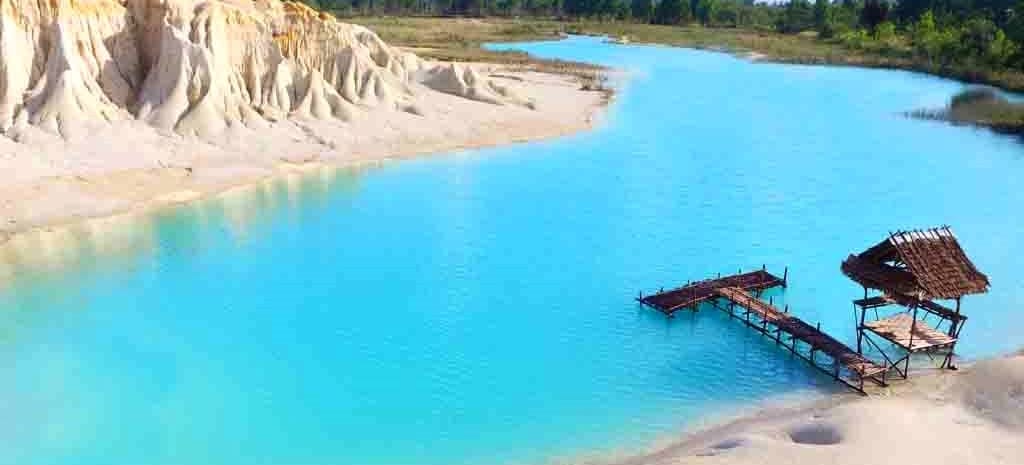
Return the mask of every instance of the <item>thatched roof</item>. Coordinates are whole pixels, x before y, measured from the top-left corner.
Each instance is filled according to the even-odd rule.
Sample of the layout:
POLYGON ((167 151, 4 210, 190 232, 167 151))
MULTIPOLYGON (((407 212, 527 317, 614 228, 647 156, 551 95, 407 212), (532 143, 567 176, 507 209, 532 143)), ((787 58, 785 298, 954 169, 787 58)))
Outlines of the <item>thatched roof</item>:
POLYGON ((892 294, 900 294, 923 299, 954 299, 964 295, 987 292, 989 284, 988 277, 979 271, 966 255, 948 226, 925 230, 901 231, 894 233, 880 243, 857 255, 850 255, 841 267, 844 274, 864 286, 892 294))

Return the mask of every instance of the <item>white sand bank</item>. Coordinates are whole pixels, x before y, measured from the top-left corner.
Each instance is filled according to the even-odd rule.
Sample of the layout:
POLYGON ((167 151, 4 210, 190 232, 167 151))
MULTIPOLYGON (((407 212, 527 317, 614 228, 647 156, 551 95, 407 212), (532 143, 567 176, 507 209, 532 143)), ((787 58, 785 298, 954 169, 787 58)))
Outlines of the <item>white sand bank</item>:
POLYGON ((528 72, 514 72, 495 66, 476 65, 483 75, 497 75, 490 79, 532 99, 535 109, 512 105, 494 105, 439 92, 416 92, 411 103, 421 109, 421 115, 384 108, 369 109, 349 123, 336 119, 283 120, 258 130, 244 128, 230 129, 213 140, 204 141, 157 129, 134 119, 98 125, 92 132, 67 139, 38 132, 29 144, 0 137, 0 172, 5 180, 0 186, 0 241, 16 232, 194 199, 278 174, 327 164, 340 166, 430 153, 556 137, 592 127, 604 106, 602 93, 581 91, 572 77, 528 72))
POLYGON ((691 434, 649 453, 604 463, 624 465, 654 464, 847 465, 884 464, 935 465, 987 465, 1024 463, 1024 354, 1011 357, 979 362, 960 371, 925 375, 896 385, 887 392, 870 397, 842 396, 795 408, 771 409, 716 427, 691 434))
POLYGON ((427 62, 408 51, 387 45, 373 31, 288 0, 11 0, 0 3, 0 241, 14 233, 42 226, 119 213, 156 204, 183 202, 310 163, 343 165, 410 155, 552 137, 589 127, 604 98, 599 92, 584 92, 573 78, 529 73, 494 72, 486 66, 427 62))

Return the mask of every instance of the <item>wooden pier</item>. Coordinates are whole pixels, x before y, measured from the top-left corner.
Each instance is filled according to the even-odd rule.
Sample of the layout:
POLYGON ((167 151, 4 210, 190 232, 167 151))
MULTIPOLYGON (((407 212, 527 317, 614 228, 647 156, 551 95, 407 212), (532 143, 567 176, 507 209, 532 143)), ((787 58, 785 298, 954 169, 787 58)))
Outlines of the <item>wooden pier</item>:
POLYGON ((716 296, 726 302, 722 305, 716 299, 711 302, 715 307, 728 313, 730 317, 740 319, 749 327, 788 349, 793 354, 805 360, 815 368, 830 376, 835 380, 863 394, 865 380, 870 381, 880 386, 886 386, 885 375, 888 370, 886 366, 878 364, 837 340, 820 329, 820 324, 813 326, 785 311, 781 310, 741 289, 726 287, 717 290, 716 296), (805 346, 806 353, 800 350, 799 342, 805 346), (816 355, 820 353, 828 359, 824 361, 816 355))
POLYGON ((678 310, 688 308, 694 311, 699 304, 716 297, 718 289, 729 287, 749 291, 758 292, 775 287, 785 287, 787 282, 788 269, 784 271, 783 278, 768 273, 763 266, 761 270, 692 282, 678 288, 648 296, 639 295, 636 300, 641 303, 656 309, 667 315, 671 315, 678 310))
POLYGON ((787 286, 788 269, 781 278, 771 274, 763 268, 760 270, 690 283, 678 288, 648 296, 638 296, 637 301, 658 310, 667 315, 684 308, 696 309, 697 305, 705 302, 744 322, 746 326, 759 332, 834 379, 859 392, 864 393, 864 382, 869 381, 881 386, 886 386, 885 376, 888 367, 876 363, 822 331, 819 325, 813 326, 761 299, 757 295, 769 288, 787 286))
POLYGON ((819 324, 813 326, 783 310, 759 298, 762 292, 772 287, 787 287, 788 269, 779 277, 771 274, 765 269, 689 283, 681 287, 647 296, 640 294, 636 300, 671 317, 676 311, 687 308, 696 311, 701 304, 710 304, 774 341, 836 380, 863 394, 866 380, 885 387, 890 370, 903 379, 909 377, 911 358, 916 354, 925 354, 934 361, 933 355, 943 354, 939 368, 955 369, 954 360, 955 348, 967 318, 961 311, 961 300, 965 295, 987 293, 990 285, 988 277, 975 267, 948 226, 923 230, 897 231, 862 253, 849 255, 840 268, 843 273, 864 288, 864 297, 853 301, 857 340, 856 351, 822 331, 819 324), (876 362, 864 355, 865 341, 885 360, 876 362), (954 309, 940 304, 936 300, 956 302, 954 309), (879 311, 896 307, 897 313, 879 311), (880 295, 870 296, 869 290, 879 291, 880 295), (869 321, 867 314, 870 309, 875 317, 869 321), (937 321, 928 322, 930 316, 936 317, 937 321))

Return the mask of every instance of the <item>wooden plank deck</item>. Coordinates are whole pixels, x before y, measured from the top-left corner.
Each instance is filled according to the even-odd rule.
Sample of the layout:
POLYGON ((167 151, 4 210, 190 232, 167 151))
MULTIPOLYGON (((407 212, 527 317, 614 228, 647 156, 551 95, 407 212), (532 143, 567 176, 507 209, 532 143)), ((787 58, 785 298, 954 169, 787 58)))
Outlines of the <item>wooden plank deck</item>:
POLYGON ((853 303, 859 307, 867 309, 877 308, 892 305, 899 305, 907 307, 911 307, 916 306, 937 316, 944 319, 959 323, 967 320, 967 316, 961 314, 949 308, 930 300, 920 300, 909 296, 901 295, 892 296, 888 295, 884 295, 854 300, 853 303))
POLYGON ((716 295, 730 302, 729 308, 717 307, 727 312, 731 317, 738 317, 732 308, 738 306, 745 309, 744 320, 748 326, 773 339, 778 343, 783 343, 784 336, 789 338, 791 352, 800 356, 816 368, 832 376, 837 380, 862 393, 865 379, 880 385, 885 385, 884 374, 888 369, 864 356, 815 327, 792 315, 786 313, 741 289, 734 287, 726 287, 717 289, 716 295), (813 355, 820 351, 836 363, 831 367, 824 366, 813 355), (810 348, 810 356, 805 356, 797 352, 796 345, 799 340, 810 348), (840 365, 848 371, 852 379, 848 379, 840 373, 840 365), (756 316, 757 320, 750 320, 751 315, 756 316))
POLYGON ((957 339, 933 328, 926 322, 919 320, 915 324, 912 316, 906 313, 901 313, 889 317, 865 323, 863 327, 909 352, 915 352, 944 347, 953 345, 957 339))
POLYGON ((736 288, 746 291, 758 291, 779 286, 785 287, 786 283, 785 273, 782 279, 762 269, 756 271, 721 277, 690 283, 678 288, 648 296, 637 297, 638 301, 669 315, 682 308, 695 308, 699 304, 717 297, 716 291, 721 288, 728 287, 736 288))

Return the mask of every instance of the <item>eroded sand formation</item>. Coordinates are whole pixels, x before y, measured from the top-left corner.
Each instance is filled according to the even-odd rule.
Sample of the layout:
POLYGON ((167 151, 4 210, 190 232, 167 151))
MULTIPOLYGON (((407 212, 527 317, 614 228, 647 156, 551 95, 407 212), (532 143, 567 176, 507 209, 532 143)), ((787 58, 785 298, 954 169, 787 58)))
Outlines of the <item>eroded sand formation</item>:
POLYGON ((423 154, 512 143, 564 135, 591 127, 606 100, 601 92, 585 91, 574 77, 482 64, 434 63, 384 43, 375 33, 361 26, 343 23, 298 3, 275 0, 0 0, 0 243, 20 232, 191 200, 298 170, 349 166, 423 154))
POLYGON ((533 105, 468 68, 457 65, 428 65, 414 54, 389 47, 373 32, 361 26, 343 23, 298 3, 265 0, 0 0, 0 131, 18 141, 36 129, 67 137, 97 124, 134 118, 160 129, 206 138, 238 125, 256 129, 282 118, 355 120, 364 109, 383 107, 420 114, 411 97, 430 89, 493 104, 533 105))

